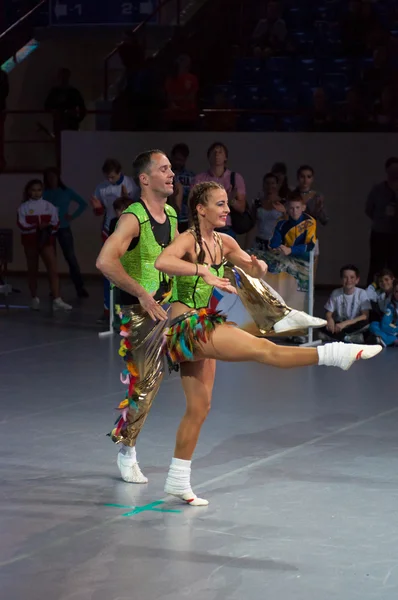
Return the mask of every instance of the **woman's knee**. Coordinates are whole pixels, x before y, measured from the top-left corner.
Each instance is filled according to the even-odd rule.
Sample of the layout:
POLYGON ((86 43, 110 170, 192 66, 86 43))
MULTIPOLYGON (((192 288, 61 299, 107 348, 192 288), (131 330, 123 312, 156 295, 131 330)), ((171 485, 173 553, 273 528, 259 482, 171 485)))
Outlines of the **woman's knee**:
POLYGON ((197 402, 193 405, 187 407, 186 414, 193 422, 202 423, 206 420, 211 408, 211 399, 207 399, 200 402, 197 402))

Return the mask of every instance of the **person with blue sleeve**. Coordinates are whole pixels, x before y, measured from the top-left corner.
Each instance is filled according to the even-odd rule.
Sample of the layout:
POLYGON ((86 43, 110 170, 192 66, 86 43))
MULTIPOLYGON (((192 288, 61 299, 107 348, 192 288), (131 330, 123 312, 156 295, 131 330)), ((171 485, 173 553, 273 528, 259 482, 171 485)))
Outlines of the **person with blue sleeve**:
POLYGON ((371 322, 369 332, 375 336, 377 342, 384 346, 393 346, 398 347, 398 280, 396 279, 393 285, 393 291, 390 303, 387 307, 381 322, 371 322))
POLYGON ((86 201, 73 190, 69 188, 62 182, 58 169, 54 168, 47 168, 44 173, 44 189, 43 198, 55 206, 58 210, 60 223, 57 235, 57 239, 69 268, 71 278, 79 298, 88 298, 88 293, 84 286, 84 283, 74 249, 74 241, 70 223, 77 218, 87 209, 88 205, 86 201), (69 209, 72 202, 78 205, 74 212, 70 213, 69 209))
POLYGON ((308 258, 309 253, 314 249, 316 240, 316 221, 312 217, 305 213, 305 204, 301 198, 296 195, 288 200, 286 207, 288 218, 280 220, 277 224, 269 244, 271 249, 278 251, 286 256, 291 256, 303 258, 308 258))

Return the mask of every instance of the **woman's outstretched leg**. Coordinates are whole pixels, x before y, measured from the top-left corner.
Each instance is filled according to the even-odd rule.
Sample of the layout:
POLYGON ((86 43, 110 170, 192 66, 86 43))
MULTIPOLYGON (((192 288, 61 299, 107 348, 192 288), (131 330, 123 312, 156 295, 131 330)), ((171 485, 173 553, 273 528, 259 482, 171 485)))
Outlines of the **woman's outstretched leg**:
POLYGON ((381 346, 372 346, 338 343, 327 344, 316 348, 308 348, 281 346, 263 338, 257 338, 239 328, 226 324, 222 324, 215 329, 207 342, 198 344, 197 358, 212 358, 229 362, 242 362, 251 361, 261 363, 280 368, 289 368, 316 365, 335 366, 347 370, 356 360, 372 358, 382 350, 381 346))
POLYGON ((197 443, 202 426, 210 409, 212 393, 214 382, 216 361, 209 359, 193 362, 181 363, 181 373, 182 383, 186 399, 186 411, 177 432, 175 450, 166 481, 165 492, 178 497, 194 506, 207 506, 208 501, 197 497, 192 491, 190 482, 191 464, 191 459, 197 443))

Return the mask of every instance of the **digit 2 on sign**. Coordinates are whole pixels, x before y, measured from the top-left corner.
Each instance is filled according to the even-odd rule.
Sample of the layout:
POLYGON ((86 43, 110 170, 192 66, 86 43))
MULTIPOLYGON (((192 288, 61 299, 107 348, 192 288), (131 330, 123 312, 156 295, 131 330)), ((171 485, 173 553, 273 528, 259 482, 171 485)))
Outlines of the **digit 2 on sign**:
POLYGON ((132 15, 133 11, 133 7, 132 3, 126 2, 121 4, 121 14, 124 15, 132 15))

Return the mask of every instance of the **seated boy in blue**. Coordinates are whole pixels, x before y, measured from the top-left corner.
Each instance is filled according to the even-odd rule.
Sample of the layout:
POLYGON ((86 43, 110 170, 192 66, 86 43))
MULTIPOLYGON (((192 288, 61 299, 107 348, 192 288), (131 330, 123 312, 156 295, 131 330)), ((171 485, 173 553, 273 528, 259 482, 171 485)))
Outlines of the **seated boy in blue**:
POLYGON ((305 204, 301 197, 293 197, 287 201, 286 207, 288 218, 279 221, 276 226, 271 240, 269 244, 270 248, 278 251, 282 253, 286 256, 308 259, 309 252, 314 249, 316 240, 316 221, 312 217, 305 213, 305 204))
POLYGON ((393 293, 389 304, 386 309, 381 322, 374 321, 370 325, 369 331, 376 337, 377 343, 386 346, 398 346, 398 280, 395 280, 393 286, 393 293))
POLYGON ((349 264, 342 267, 340 271, 340 275, 342 283, 342 287, 333 291, 325 306, 327 324, 326 329, 320 332, 320 337, 325 340, 334 340, 355 343, 360 339, 363 344, 363 333, 368 327, 369 314, 371 307, 366 291, 357 287, 360 280, 360 276, 358 268, 353 265, 349 264))
POLYGON ((390 269, 385 268, 375 275, 375 281, 366 288, 367 295, 371 303, 372 309, 370 320, 373 321, 381 321, 385 312, 391 301, 391 297, 393 292, 394 275, 390 269))

